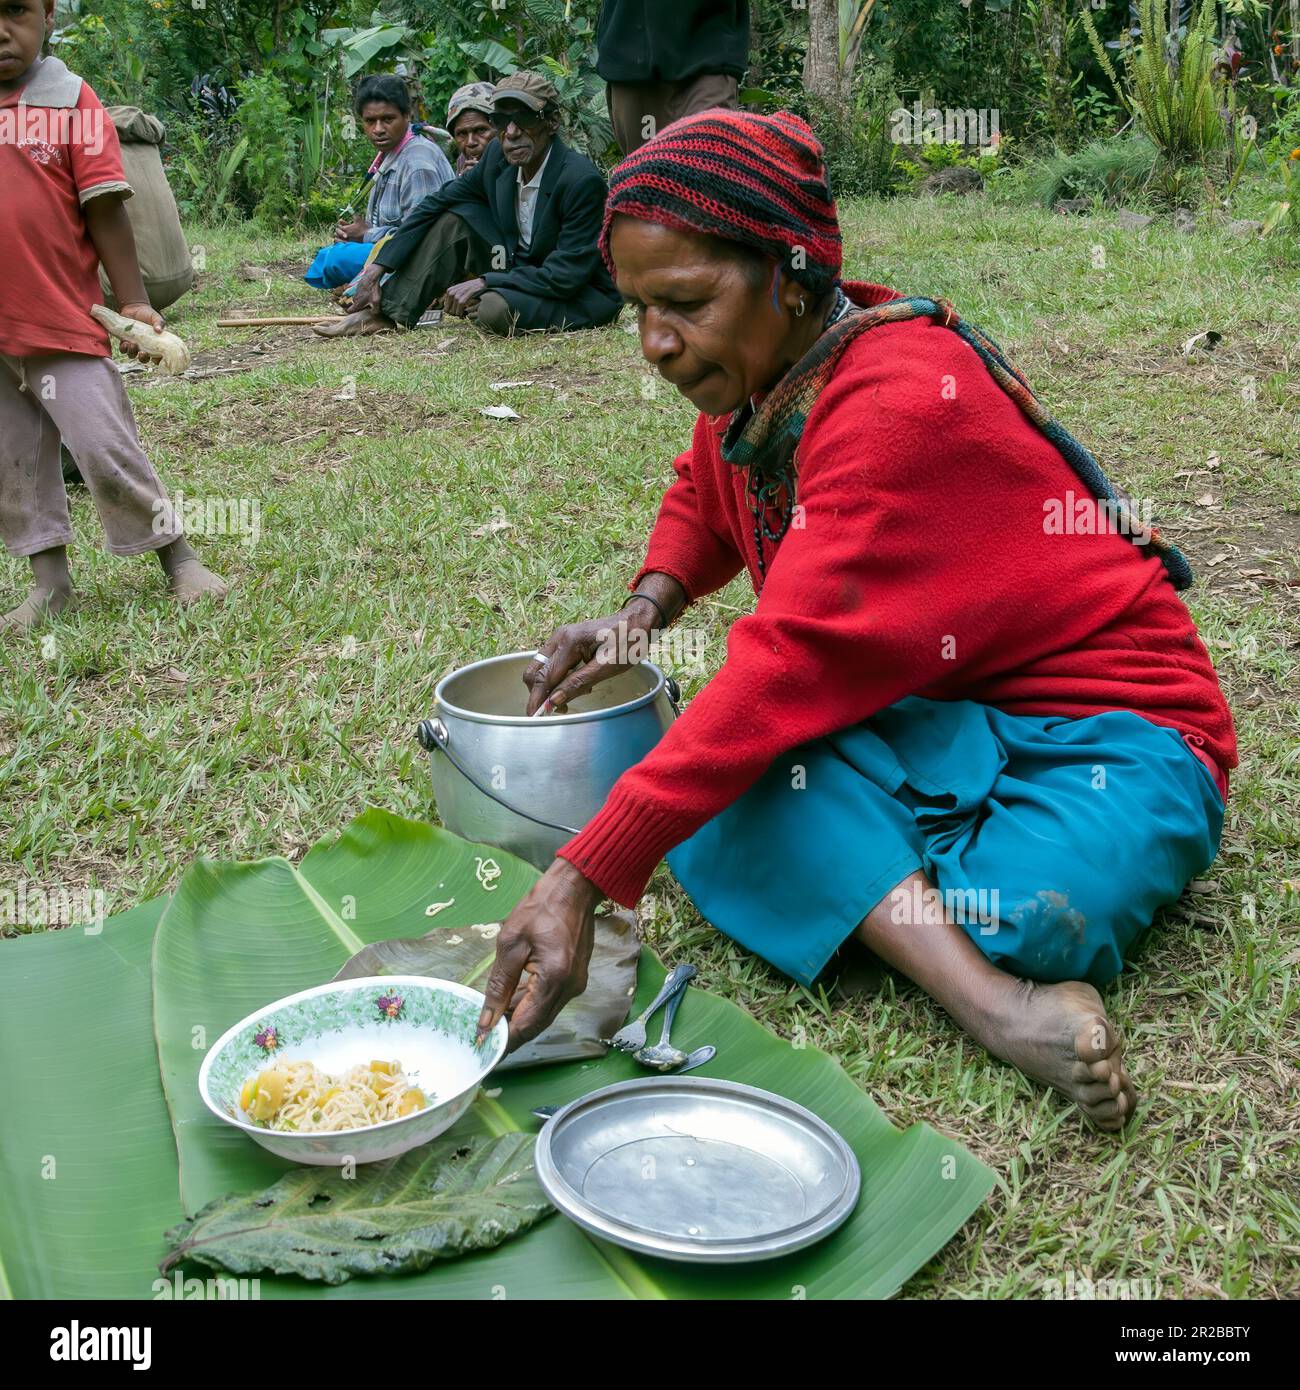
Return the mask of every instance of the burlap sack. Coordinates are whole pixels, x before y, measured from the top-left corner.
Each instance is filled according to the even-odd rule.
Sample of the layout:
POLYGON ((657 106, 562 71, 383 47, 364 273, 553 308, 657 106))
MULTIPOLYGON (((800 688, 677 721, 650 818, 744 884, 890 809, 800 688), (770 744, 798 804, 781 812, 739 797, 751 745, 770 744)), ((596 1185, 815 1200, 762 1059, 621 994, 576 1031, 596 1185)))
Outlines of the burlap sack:
MULTIPOLYGON (((158 149, 165 133, 162 123, 155 117, 130 106, 114 106, 107 109, 119 136, 126 179, 135 195, 124 202, 134 234, 142 276, 151 305, 160 312, 192 287, 194 275, 190 251, 181 224, 175 200, 168 184, 158 149)), ((100 279, 106 305, 118 308, 101 265, 100 279)))

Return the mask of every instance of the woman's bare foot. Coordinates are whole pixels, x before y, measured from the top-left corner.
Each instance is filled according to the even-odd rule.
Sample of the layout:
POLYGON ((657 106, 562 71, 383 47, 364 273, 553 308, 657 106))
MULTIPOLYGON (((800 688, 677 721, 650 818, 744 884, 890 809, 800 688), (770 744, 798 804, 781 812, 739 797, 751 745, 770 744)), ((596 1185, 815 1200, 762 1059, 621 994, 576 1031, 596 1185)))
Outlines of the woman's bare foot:
POLYGON ((173 596, 183 608, 207 597, 218 599, 224 598, 230 590, 222 578, 210 571, 196 558, 183 560, 167 572, 168 586, 173 596))
POLYGON ((994 991, 976 1010, 958 1020, 965 1029, 991 1053, 1057 1090, 1076 1103, 1085 1116, 1101 1130, 1118 1131, 1132 1116, 1136 1107, 1136 1091, 1123 1066, 1119 1036, 1107 1019, 1100 995, 1091 985, 1081 982, 1042 984, 1003 975, 1006 985, 994 991))
POLYGON ((31 591, 26 599, 15 608, 0 616, 0 630, 23 633, 31 630, 47 620, 58 616, 70 606, 73 597, 71 588, 53 588, 37 585, 31 591))
POLYGON ((1076 1103, 1090 1121, 1105 1131, 1117 1131, 1135 1113, 1136 1092, 1124 1070, 1118 1036, 1106 1018, 1100 995, 1091 985, 1080 982, 1041 984, 1017 978, 991 964, 962 928, 945 915, 939 921, 912 921, 907 908, 924 891, 934 892, 929 880, 919 872, 910 875, 876 905, 857 927, 856 938, 882 960, 913 980, 944 1008, 961 1027, 992 1053, 1059 1091, 1076 1103))
POLYGON ((334 322, 312 325, 312 331, 321 336, 329 338, 344 336, 366 336, 393 329, 395 325, 391 320, 368 309, 363 309, 348 314, 334 322))

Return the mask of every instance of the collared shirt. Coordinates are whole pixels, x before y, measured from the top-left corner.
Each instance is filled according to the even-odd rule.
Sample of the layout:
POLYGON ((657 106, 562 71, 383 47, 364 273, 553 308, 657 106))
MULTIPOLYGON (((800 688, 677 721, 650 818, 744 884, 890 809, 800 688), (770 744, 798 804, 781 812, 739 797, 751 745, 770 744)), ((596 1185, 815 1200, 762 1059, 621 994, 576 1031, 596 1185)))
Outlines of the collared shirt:
POLYGON ((366 219, 370 226, 363 239, 370 244, 392 233, 423 199, 455 177, 449 162, 439 147, 429 139, 417 135, 400 149, 389 153, 375 175, 367 207, 366 219))
POLYGON ((0 354, 20 357, 42 353, 72 353, 102 357, 110 354, 108 335, 88 311, 104 297, 98 277, 99 255, 85 221, 85 204, 103 195, 132 196, 123 171, 117 132, 93 90, 58 59, 48 57, 34 65, 25 88, 0 97, 0 235, 12 273, 0 319, 0 354))
POLYGON ((525 252, 531 247, 534 218, 542 178, 553 148, 553 144, 547 151, 541 164, 532 178, 525 183, 522 168, 518 170, 517 177, 516 204, 520 251, 525 252))

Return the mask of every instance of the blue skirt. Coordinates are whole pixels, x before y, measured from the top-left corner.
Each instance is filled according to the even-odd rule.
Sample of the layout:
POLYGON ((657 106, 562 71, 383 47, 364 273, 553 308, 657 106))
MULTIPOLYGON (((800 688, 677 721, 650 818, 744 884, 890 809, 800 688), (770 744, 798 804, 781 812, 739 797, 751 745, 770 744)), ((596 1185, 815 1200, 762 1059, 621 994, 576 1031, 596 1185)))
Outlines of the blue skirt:
POLYGON ((899 920, 930 921, 940 904, 992 963, 1020 977, 1040 981, 1085 980, 1101 985, 1121 972, 1124 956, 1162 906, 1173 902, 1216 856, 1225 811, 1213 777, 1178 734, 1129 712, 1110 712, 1082 719, 1014 715, 971 701, 939 702, 910 696, 857 726, 798 747, 776 761, 749 791, 666 857, 669 865, 705 920, 794 979, 808 986, 871 909, 919 869, 939 891, 939 901, 892 894, 899 920))
POLYGON ((338 242, 320 249, 304 277, 305 281, 314 288, 329 289, 348 284, 360 274, 374 248, 374 243, 348 242, 338 242))

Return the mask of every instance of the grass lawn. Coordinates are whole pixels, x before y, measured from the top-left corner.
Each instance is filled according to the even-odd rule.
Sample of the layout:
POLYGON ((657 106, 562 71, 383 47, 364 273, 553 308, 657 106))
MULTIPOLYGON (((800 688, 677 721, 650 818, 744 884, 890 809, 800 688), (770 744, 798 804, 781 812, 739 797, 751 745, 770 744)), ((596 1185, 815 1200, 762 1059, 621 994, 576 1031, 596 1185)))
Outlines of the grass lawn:
MULTIPOLYGON (((172 888, 194 857, 295 856, 371 803, 415 817, 433 813, 427 761, 412 737, 439 677, 466 661, 540 642, 556 624, 616 608, 692 422, 690 406, 648 372, 626 327, 564 337, 485 342, 468 323, 361 342, 322 343, 305 328, 219 331, 222 312, 314 312, 322 300, 297 280, 309 243, 234 230, 192 229, 207 262, 198 289, 169 315, 207 374, 189 381, 128 377, 146 448, 174 494, 256 500, 261 538, 199 537, 201 556, 238 585, 227 606, 178 615, 167 602, 156 563, 108 557, 88 495, 74 492, 80 608, 42 636, 0 644, 0 882, 104 889, 112 913, 172 888), (520 420, 484 418, 479 408, 505 402, 520 420)), ((1152 226, 1143 238, 1103 217, 1070 219, 983 203, 902 201, 845 208, 847 273, 947 298, 1001 343, 1046 401, 1136 497, 1150 497, 1199 574, 1189 601, 1233 702, 1243 748, 1218 862, 1148 936, 1136 964, 1107 994, 1141 1098, 1139 1118, 1119 1140, 1085 1131, 1074 1109, 978 1051, 924 996, 901 980, 849 1005, 796 987, 710 930, 661 869, 641 910, 649 941, 667 958, 697 961, 704 986, 739 1001, 775 1032, 829 1049, 900 1126, 923 1119, 964 1142, 1000 1175, 993 1198, 903 1292, 921 1297, 1041 1296, 1046 1279, 1149 1279, 1163 1296, 1300 1296, 1300 781, 1300 274, 1280 264, 1275 245, 1152 226), (1224 334, 1213 354, 1184 357, 1181 344, 1207 328, 1224 334)), ((722 658, 726 625, 753 602, 742 580, 700 606, 711 671, 722 658)), ((0 562, 6 608, 24 592, 25 566, 0 562)))

